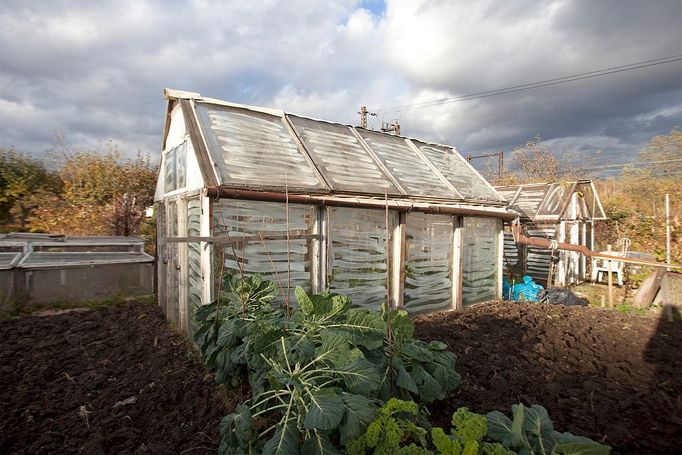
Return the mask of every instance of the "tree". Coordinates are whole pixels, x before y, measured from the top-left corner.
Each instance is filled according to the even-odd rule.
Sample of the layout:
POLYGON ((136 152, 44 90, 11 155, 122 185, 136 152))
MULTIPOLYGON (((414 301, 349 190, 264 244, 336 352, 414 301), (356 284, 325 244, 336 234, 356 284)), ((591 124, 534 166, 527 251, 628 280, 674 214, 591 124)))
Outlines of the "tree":
POLYGON ((0 148, 0 230, 26 230, 28 218, 32 210, 37 207, 41 199, 57 193, 61 190, 61 181, 55 173, 47 170, 42 162, 19 153, 11 148, 0 148))
POLYGON ((494 177, 489 173, 491 181, 496 185, 508 185, 526 183, 540 183, 573 180, 578 178, 574 163, 574 154, 565 154, 560 161, 551 150, 546 147, 539 135, 512 150, 508 167, 503 172, 501 176, 494 177))
POLYGON ((682 205, 682 182, 680 178, 682 171, 682 162, 676 160, 682 159, 682 131, 675 127, 669 134, 656 136, 641 150, 635 162, 625 167, 619 179, 612 178, 598 183, 598 189, 609 221, 599 224, 598 238, 603 244, 614 243, 620 238, 627 237, 632 241, 632 249, 652 253, 662 260, 665 256, 664 198, 666 193, 670 194, 671 231, 671 255, 674 262, 682 261, 682 249, 679 239, 682 223, 680 216, 682 205))
POLYGON ((134 159, 124 159, 115 146, 110 146, 106 153, 102 154, 90 151, 69 152, 65 155, 64 162, 58 173, 63 183, 63 191, 59 198, 46 201, 33 214, 30 220, 32 229, 75 235, 138 235, 143 226, 146 207, 152 204, 157 176, 156 168, 150 164, 149 157, 138 154, 134 159))

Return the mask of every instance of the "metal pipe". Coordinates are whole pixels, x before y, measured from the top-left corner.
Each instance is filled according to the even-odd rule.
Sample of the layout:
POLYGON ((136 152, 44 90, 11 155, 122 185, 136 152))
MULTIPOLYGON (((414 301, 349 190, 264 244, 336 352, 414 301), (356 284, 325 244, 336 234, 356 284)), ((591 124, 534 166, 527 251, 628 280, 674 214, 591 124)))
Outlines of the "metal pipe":
MULTIPOLYGON (((498 218, 507 221, 511 221, 517 217, 516 213, 506 212, 492 212, 481 209, 436 205, 426 203, 407 201, 401 204, 394 200, 389 200, 389 209, 401 212, 417 212, 433 214, 444 214, 477 216, 498 218)), ((289 194, 289 203, 340 207, 385 209, 386 203, 380 200, 358 200, 347 200, 322 196, 316 196, 300 194, 289 194)), ((286 195, 282 193, 234 189, 219 187, 208 187, 204 189, 204 194, 211 199, 236 199, 271 202, 286 202, 286 195)))
MULTIPOLYGON (((595 252, 583 245, 578 245, 570 243, 557 242, 553 245, 557 249, 577 252, 583 254, 588 257, 597 258, 628 263, 646 265, 657 267, 666 267, 682 269, 682 266, 676 265, 670 265, 663 263, 652 261, 639 260, 615 255, 606 254, 595 252)), ((512 231, 515 242, 518 243, 548 249, 552 248, 552 241, 548 239, 534 238, 529 238, 521 233, 518 223, 514 222, 512 225, 512 231)))

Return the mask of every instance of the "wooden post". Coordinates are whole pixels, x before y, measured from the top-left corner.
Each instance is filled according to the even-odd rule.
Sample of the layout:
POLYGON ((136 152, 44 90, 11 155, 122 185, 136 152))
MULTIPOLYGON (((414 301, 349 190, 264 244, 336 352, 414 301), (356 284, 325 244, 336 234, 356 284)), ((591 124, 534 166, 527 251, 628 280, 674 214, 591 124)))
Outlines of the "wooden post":
MULTIPOLYGON (((669 265, 671 264, 671 238, 670 215, 670 202, 669 193, 666 193, 665 198, 665 212, 666 222, 665 220, 666 226, 666 264, 669 265)), ((670 268, 667 268, 667 271, 670 271, 670 268)))
POLYGON ((600 296, 601 300, 601 307, 605 307, 606 306, 605 303, 605 296, 603 295, 600 296))
MULTIPOLYGON (((612 261, 608 259, 607 263, 608 277, 608 289, 609 307, 613 309, 614 303, 613 283, 612 270, 612 261)), ((607 247, 608 254, 611 254, 612 248, 611 244, 608 244, 607 247)))

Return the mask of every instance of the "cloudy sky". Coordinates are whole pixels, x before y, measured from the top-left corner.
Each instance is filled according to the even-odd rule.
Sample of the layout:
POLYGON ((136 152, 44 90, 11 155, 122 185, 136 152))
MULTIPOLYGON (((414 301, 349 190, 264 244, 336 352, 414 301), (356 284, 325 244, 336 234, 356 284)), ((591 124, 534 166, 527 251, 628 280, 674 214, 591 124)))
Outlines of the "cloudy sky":
POLYGON ((138 149, 158 157, 165 106, 161 90, 167 86, 235 102, 280 108, 290 112, 356 125, 361 104, 378 113, 370 126, 398 118, 406 135, 454 145, 462 152, 474 154, 511 149, 539 134, 556 153, 573 152, 586 162, 614 163, 632 158, 651 137, 682 125, 682 65, 680 61, 537 89, 425 107, 411 105, 682 54, 682 0, 660 0, 482 0, 254 1, 52 0, 48 2, 4 0, 0 14, 0 147, 12 147, 39 156, 54 146, 58 134, 73 146, 103 149, 109 140, 131 153, 138 149))

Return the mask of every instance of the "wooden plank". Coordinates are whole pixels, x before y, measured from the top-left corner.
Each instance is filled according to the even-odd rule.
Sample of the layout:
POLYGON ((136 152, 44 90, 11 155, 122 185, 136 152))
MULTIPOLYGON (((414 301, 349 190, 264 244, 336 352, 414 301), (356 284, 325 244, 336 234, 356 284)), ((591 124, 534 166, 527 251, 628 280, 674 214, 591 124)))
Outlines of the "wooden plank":
POLYGON ((646 308, 650 307, 660 288, 661 281, 665 273, 664 268, 660 268, 655 272, 650 274, 642 283, 633 299, 633 306, 640 308, 646 308))
POLYGON ((180 102, 188 133, 190 137, 204 182, 206 186, 218 186, 219 184, 216 177, 214 168, 208 151, 205 144, 191 101, 183 98, 180 102))

